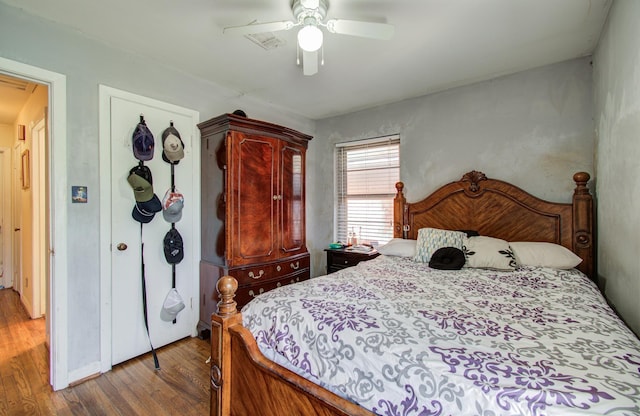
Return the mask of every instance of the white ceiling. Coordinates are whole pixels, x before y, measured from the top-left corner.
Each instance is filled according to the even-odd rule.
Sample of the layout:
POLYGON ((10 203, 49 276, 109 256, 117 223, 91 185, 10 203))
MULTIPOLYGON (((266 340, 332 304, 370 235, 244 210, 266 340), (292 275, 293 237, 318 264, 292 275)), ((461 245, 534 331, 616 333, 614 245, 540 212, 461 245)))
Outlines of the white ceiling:
POLYGON ((223 27, 248 24, 253 21, 266 22, 293 19, 289 0, 116 0, 100 1, 78 0, 0 0, 9 5, 69 27, 113 47, 144 55, 198 77, 280 106, 311 119, 320 119, 418 96, 503 75, 591 54, 597 42, 612 0, 329 0, 328 18, 337 18, 390 23, 395 26, 395 35, 389 42, 329 33, 325 30, 324 55, 325 64, 315 76, 303 76, 301 67, 296 65, 296 29, 274 33, 285 45, 267 51, 243 37, 222 34, 223 27))

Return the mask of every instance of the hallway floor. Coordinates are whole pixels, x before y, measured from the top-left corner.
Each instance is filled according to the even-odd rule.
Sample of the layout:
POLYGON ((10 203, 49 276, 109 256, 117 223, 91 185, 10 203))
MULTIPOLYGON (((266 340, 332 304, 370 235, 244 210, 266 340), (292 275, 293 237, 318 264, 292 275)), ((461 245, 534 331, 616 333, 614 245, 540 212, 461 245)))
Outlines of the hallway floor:
POLYGON ((45 344, 45 319, 30 320, 21 304, 18 293, 10 289, 1 289, 0 294, 0 415, 166 415, 206 415, 209 411, 209 365, 204 362, 209 356, 209 342, 195 338, 187 338, 157 350, 161 370, 156 371, 150 353, 115 366, 112 371, 69 388, 53 392, 49 383, 48 350, 45 344))

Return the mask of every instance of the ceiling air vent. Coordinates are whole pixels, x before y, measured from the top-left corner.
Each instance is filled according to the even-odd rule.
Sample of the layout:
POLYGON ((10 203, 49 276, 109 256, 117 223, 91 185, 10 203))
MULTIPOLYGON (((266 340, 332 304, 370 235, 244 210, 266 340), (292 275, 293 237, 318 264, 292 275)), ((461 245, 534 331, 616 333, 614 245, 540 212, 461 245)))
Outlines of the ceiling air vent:
POLYGON ((269 50, 277 48, 286 44, 284 40, 278 38, 271 32, 263 32, 265 33, 251 34, 245 35, 245 37, 264 49, 269 50))

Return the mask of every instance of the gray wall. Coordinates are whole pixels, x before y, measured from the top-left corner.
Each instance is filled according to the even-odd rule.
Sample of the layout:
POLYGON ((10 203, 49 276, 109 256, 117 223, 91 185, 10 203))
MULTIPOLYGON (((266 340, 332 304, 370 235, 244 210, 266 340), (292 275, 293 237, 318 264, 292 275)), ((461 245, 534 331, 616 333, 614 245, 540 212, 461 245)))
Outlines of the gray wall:
POLYGON ((100 361, 99 270, 99 175, 98 110, 98 84, 105 85, 199 111, 201 121, 242 107, 251 117, 285 125, 309 134, 313 134, 313 122, 273 106, 240 98, 241 94, 185 75, 139 56, 129 54, 89 40, 56 24, 30 16, 0 2, 0 56, 63 74, 67 76, 67 172, 69 184, 85 183, 93 196, 87 204, 69 204, 68 251, 68 368, 70 372, 100 361))
POLYGON ((572 177, 577 170, 593 173, 594 128, 592 118, 592 70, 588 57, 536 69, 501 78, 343 116, 317 121, 316 136, 311 147, 308 186, 308 243, 313 257, 313 274, 323 274, 325 262, 321 252, 333 238, 333 200, 327 190, 333 189, 333 147, 334 143, 397 133, 401 136, 401 179, 404 183, 408 201, 420 200, 440 186, 459 178, 469 170, 480 170, 490 177, 514 183, 538 197, 559 202, 570 202, 574 185, 572 177))
POLYGON ((633 0, 616 0, 613 5, 594 57, 595 109, 595 123, 597 130, 597 153, 598 237, 598 271, 605 284, 605 294, 633 330, 640 335, 640 309, 638 305, 640 294, 640 74, 640 2, 633 0))

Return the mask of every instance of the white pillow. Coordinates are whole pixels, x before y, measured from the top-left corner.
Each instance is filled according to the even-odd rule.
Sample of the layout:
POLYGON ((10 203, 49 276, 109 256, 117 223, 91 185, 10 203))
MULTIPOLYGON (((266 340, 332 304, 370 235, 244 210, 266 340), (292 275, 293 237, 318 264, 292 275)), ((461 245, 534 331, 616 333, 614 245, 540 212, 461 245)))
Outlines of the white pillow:
POLYGON ((415 255, 413 259, 414 261, 428 263, 436 250, 443 247, 454 247, 462 250, 464 243, 467 238, 466 233, 457 231, 446 230, 430 228, 423 228, 418 230, 418 234, 415 255))
POLYGON ((570 250, 563 246, 557 244, 546 242, 510 242, 509 244, 515 255, 517 262, 521 265, 562 269, 570 269, 576 267, 583 260, 570 250))
POLYGON ((463 249, 466 259, 465 267, 493 269, 500 270, 513 270, 517 267, 516 259, 507 241, 501 239, 485 236, 476 236, 474 237, 469 237, 463 249))
POLYGON ((392 256, 407 257, 415 257, 416 246, 417 240, 408 239, 394 238, 386 244, 382 246, 377 248, 378 252, 384 255, 392 256))

